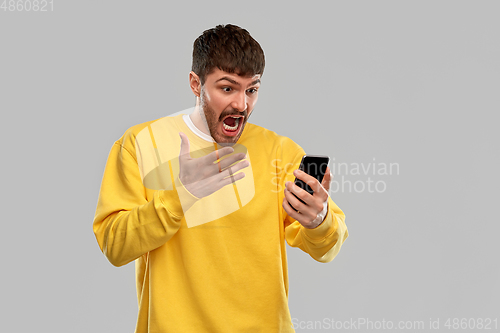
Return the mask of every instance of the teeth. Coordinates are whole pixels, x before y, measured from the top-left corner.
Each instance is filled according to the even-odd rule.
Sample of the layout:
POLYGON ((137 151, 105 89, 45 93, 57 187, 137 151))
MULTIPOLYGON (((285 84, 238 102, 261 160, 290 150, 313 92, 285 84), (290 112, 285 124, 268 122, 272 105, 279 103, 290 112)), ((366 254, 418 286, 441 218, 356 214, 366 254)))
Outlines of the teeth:
POLYGON ((238 127, 240 118, 232 117, 235 118, 235 125, 232 127, 231 127, 227 125, 223 122, 223 126, 226 130, 233 131, 237 129, 238 127))

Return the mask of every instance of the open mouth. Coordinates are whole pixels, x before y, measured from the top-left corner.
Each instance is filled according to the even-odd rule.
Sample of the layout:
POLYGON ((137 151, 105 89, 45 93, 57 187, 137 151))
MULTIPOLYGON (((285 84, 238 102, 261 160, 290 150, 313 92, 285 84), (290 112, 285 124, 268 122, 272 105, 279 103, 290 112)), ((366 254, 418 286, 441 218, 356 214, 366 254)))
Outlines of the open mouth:
POLYGON ((222 122, 222 131, 224 135, 229 136, 236 136, 239 132, 244 121, 244 117, 242 116, 234 115, 230 115, 225 118, 222 122))

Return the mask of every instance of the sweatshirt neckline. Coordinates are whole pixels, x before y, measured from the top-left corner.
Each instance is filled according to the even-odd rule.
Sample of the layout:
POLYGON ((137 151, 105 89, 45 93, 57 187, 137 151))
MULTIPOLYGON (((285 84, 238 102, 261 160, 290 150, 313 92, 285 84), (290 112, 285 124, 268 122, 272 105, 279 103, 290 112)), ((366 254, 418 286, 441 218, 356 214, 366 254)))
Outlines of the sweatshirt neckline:
POLYGON ((202 138, 193 131, 186 123, 183 117, 188 114, 180 114, 173 117, 173 119, 179 131, 185 133, 189 140, 192 151, 194 145, 195 146, 201 148, 205 148, 214 147, 214 141, 208 141, 202 138))
POLYGON ((213 143, 214 142, 213 138, 209 135, 204 133, 199 129, 195 126, 190 117, 190 115, 186 114, 184 114, 182 118, 189 129, 196 135, 205 141, 213 143))

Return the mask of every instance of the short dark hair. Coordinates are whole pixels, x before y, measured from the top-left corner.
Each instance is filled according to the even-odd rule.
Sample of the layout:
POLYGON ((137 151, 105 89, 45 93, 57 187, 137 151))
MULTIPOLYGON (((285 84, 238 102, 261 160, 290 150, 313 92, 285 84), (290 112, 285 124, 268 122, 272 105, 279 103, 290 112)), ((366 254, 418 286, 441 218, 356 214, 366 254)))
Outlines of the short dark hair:
POLYGON ((257 41, 253 39, 248 31, 235 25, 228 24, 226 25, 219 25, 214 28, 206 30, 195 41, 193 45, 193 54, 192 71, 199 76, 202 86, 205 82, 206 76, 212 72, 216 67, 224 71, 231 73, 235 73, 242 76, 250 76, 263 73, 265 65, 265 59, 263 50, 257 41))

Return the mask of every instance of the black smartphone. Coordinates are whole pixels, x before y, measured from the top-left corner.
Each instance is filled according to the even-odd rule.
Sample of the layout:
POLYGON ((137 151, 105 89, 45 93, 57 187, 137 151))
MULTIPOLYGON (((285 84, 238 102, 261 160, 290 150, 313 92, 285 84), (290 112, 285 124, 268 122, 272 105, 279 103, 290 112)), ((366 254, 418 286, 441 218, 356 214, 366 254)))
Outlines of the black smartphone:
MULTIPOLYGON (((308 155, 303 156, 300 164, 299 169, 312 176, 318 180, 321 183, 326 172, 327 167, 329 162, 329 156, 308 155)), ((306 183, 299 179, 295 178, 295 184, 306 191, 312 195, 314 192, 306 183)), ((304 203, 301 199, 296 196, 298 200, 304 203)), ((297 211, 291 204, 290 205, 293 209, 297 211)))

